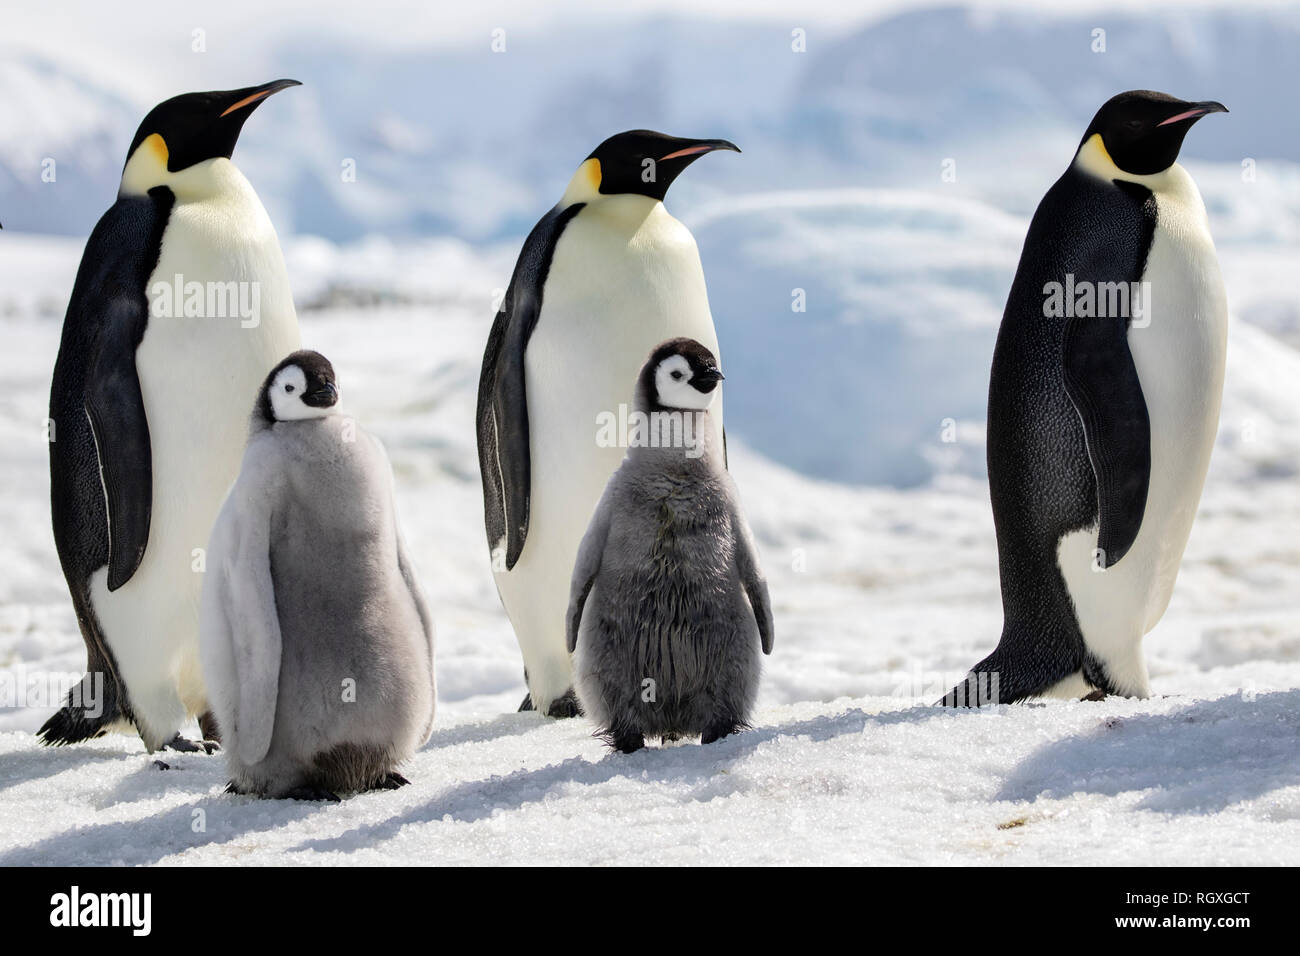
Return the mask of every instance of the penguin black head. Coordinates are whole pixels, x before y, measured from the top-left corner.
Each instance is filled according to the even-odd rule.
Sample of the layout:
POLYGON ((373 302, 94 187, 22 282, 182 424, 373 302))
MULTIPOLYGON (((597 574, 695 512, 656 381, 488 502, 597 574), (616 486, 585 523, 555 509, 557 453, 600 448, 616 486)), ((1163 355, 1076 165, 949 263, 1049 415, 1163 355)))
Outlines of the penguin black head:
POLYGON ((733 143, 720 139, 693 139, 674 137, 650 130, 633 130, 614 135, 602 142, 581 165, 569 187, 601 195, 635 194, 662 201, 670 185, 683 170, 701 156, 716 150, 740 151, 733 143))
POLYGON ((1226 107, 1215 101, 1185 101, 1160 92, 1138 90, 1118 94, 1104 104, 1094 117, 1081 142, 1081 148, 1097 135, 1112 163, 1122 171, 1134 175, 1152 175, 1166 170, 1176 161, 1185 135, 1197 120, 1210 113, 1227 111, 1226 107))
POLYGON ((699 342, 689 338, 676 338, 660 344, 651 354, 640 374, 637 389, 639 400, 650 410, 706 410, 712 405, 718 383, 724 379, 713 353, 699 342))
POLYGON ((231 157, 243 125, 251 113, 269 96, 283 89, 301 84, 297 80, 281 79, 263 85, 227 91, 198 92, 179 95, 157 105, 143 119, 130 146, 123 172, 123 186, 142 192, 154 186, 163 184, 170 174, 178 173, 206 160, 231 157))
POLYGON ((265 425, 283 422, 325 417, 339 412, 339 393, 332 364, 320 353, 309 350, 301 350, 288 355, 268 375, 261 389, 258 404, 258 414, 265 425))

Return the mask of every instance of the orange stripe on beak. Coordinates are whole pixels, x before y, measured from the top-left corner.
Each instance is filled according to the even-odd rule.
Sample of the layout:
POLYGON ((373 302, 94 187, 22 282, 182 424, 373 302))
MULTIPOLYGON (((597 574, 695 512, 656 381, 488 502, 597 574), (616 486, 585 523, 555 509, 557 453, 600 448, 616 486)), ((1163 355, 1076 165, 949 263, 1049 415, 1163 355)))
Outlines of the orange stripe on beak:
POLYGON ((702 153, 713 150, 716 147, 705 145, 703 146, 696 146, 684 148, 661 157, 660 162, 675 158, 702 153))
POLYGON ((1159 123, 1158 126, 1164 126, 1178 121, 1207 113, 1208 110, 1201 108, 1196 108, 1175 115, 1159 123))
POLYGON ((222 112, 219 116, 223 117, 234 111, 260 99, 270 94, 274 90, 265 90, 253 94, 235 103, 222 112))

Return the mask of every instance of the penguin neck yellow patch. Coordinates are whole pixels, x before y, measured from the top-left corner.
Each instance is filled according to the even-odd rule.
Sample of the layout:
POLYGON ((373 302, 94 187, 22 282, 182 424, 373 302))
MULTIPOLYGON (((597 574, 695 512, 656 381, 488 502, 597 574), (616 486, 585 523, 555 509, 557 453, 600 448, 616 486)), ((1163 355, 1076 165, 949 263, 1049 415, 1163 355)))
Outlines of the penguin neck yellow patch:
POLYGON ((1167 181, 1169 173, 1169 169, 1150 175, 1142 175, 1126 172, 1115 164, 1104 144, 1101 134, 1095 132, 1079 149, 1075 162, 1083 170, 1104 180, 1122 180, 1141 184, 1156 191, 1167 181))
POLYGON ((155 133, 150 135, 143 140, 129 158, 122 175, 121 192, 133 194, 146 194, 149 189, 164 183, 170 176, 167 166, 169 151, 165 141, 160 134, 155 133))
POLYGON ((600 197, 599 189, 602 179, 600 160, 593 157, 586 160, 578 168, 567 187, 560 204, 565 207, 578 202, 589 202, 600 197))

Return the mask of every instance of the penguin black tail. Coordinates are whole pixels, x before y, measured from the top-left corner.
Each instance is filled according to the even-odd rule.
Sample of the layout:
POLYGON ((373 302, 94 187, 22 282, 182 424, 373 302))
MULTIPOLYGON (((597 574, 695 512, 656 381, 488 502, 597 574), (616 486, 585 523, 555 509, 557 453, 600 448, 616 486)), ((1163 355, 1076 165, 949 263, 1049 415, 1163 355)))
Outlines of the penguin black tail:
POLYGON ((979 664, 968 674, 965 680, 959 683, 946 694, 935 706, 962 708, 978 707, 1012 702, 1012 700, 1004 697, 1001 682, 1001 672, 991 667, 987 661, 979 664))
POLYGON ((46 746, 61 746, 99 737, 105 734, 113 725, 131 721, 130 715, 123 703, 114 673, 108 670, 92 670, 69 692, 66 704, 47 720, 37 732, 38 739, 46 746))
POLYGON ((1014 703, 1041 695, 1065 678, 1079 671, 1082 666, 1082 655, 1070 640, 1052 641, 1040 639, 1034 642, 1015 639, 1019 632, 1013 632, 1010 641, 1005 633, 997 649, 972 669, 964 681, 960 682, 939 701, 936 706, 965 708, 1014 703))

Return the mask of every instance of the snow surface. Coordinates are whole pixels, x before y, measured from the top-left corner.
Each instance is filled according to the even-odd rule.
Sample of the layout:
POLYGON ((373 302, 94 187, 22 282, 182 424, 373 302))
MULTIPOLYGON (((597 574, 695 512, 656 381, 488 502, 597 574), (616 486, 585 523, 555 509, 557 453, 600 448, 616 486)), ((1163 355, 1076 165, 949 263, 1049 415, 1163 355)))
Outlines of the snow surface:
MULTIPOLYGON (((122 20, 84 8, 83 29, 54 30, 34 6, 1 41, 0 81, 19 92, 1 106, 0 158, 0 544, 0 692, 23 678, 77 678, 85 659, 49 532, 45 409, 60 323, 88 226, 113 194, 122 144, 161 85, 216 88, 301 70, 309 84, 276 103, 278 125, 251 123, 238 157, 280 226, 306 342, 335 362, 347 408, 389 446, 406 534, 437 617, 440 708, 434 737, 405 770, 413 785, 328 806, 227 797, 221 757, 166 754, 171 770, 157 771, 138 740, 121 736, 50 751, 32 737, 56 701, 0 699, 0 863, 953 863, 1300 864, 1300 378, 1300 148, 1287 99, 1296 12, 1232 6, 1189 13, 910 12, 890 20, 891 3, 864 4, 876 21, 858 26, 826 4, 809 4, 810 48, 803 60, 788 53, 789 24, 774 2, 740 18, 710 0, 708 16, 543 26, 529 3, 458 14, 439 38, 423 27, 383 43, 343 5, 318 32, 318 2, 270 15, 253 43, 230 52, 240 4, 206 13, 210 52, 189 54, 190 16, 148 16, 156 57, 135 57, 122 20), (556 197, 576 160, 610 130, 643 124, 736 139, 747 152, 704 162, 674 189, 668 205, 698 236, 723 350, 732 466, 770 579, 777 633, 752 731, 703 748, 692 741, 626 756, 607 752, 585 723, 512 713, 524 693, 519 654, 488 571, 472 425, 475 385, 492 302, 508 279, 521 234, 556 197), (1229 103, 1188 138, 1189 167, 1205 195, 1233 310, 1223 417, 1205 494, 1169 612, 1145 642, 1155 696, 1151 701, 1047 702, 955 714, 927 707, 994 646, 1000 625, 996 552, 983 463, 983 409, 993 337, 1033 204, 1059 173, 1098 99, 1122 86, 1152 86, 1229 103), (487 60, 481 39, 499 21, 512 30, 508 59, 487 60), (1094 60, 1073 49, 1100 21, 1113 51, 1094 60), (356 191, 335 184, 341 156, 359 157, 356 191), (40 186, 33 163, 58 156, 59 186, 40 186), (512 146, 516 115, 530 116, 531 150, 512 146), (939 180, 943 158, 957 157, 958 182, 939 180), (793 290, 806 293, 807 312, 791 312, 793 290), (1243 157, 1258 161, 1255 180, 1242 179, 1243 157), (456 96, 428 96, 438 77, 456 96)), ((376 0, 376 23, 406 0, 376 0)))
MULTIPOLYGON (((729 862, 1294 863, 1300 861, 1300 562, 1293 450, 1250 458, 1276 442, 1222 440, 1171 609, 1146 644, 1157 698, 1150 701, 1054 702, 955 715, 926 707, 994 644, 1000 621, 991 517, 982 480, 955 473, 910 490, 837 484, 801 476, 732 439, 732 462, 771 583, 778 641, 767 666, 754 731, 704 748, 693 742, 625 757, 606 751, 583 721, 555 722, 512 712, 523 692, 518 653, 487 570, 472 433, 473 391, 487 317, 448 292, 441 305, 327 309, 302 315, 306 343, 334 359, 348 408, 387 442, 398 479, 399 507, 438 620, 439 721, 433 738, 406 769, 412 786, 327 807, 228 797, 221 757, 166 755, 171 771, 154 770, 139 741, 120 736, 58 751, 39 749, 31 735, 50 707, 0 710, 0 863, 566 863, 729 862)), ((9 675, 78 672, 85 661, 50 539, 41 422, 58 321, 21 315, 0 322, 7 346, 0 358, 1 499, 0 660, 9 675)), ((1235 324, 1229 402, 1280 416, 1293 437, 1300 356, 1262 331, 1235 324)), ((472 301, 497 255, 472 263, 460 245, 434 244, 395 257, 467 279, 459 298, 472 301)), ((742 369, 729 369, 729 398, 765 387, 742 369)), ((315 262, 322 250, 290 244, 290 262, 315 262)), ((50 275, 74 268, 78 250, 70 244, 50 275)), ((3 238, 31 252, 31 237, 3 238)))

